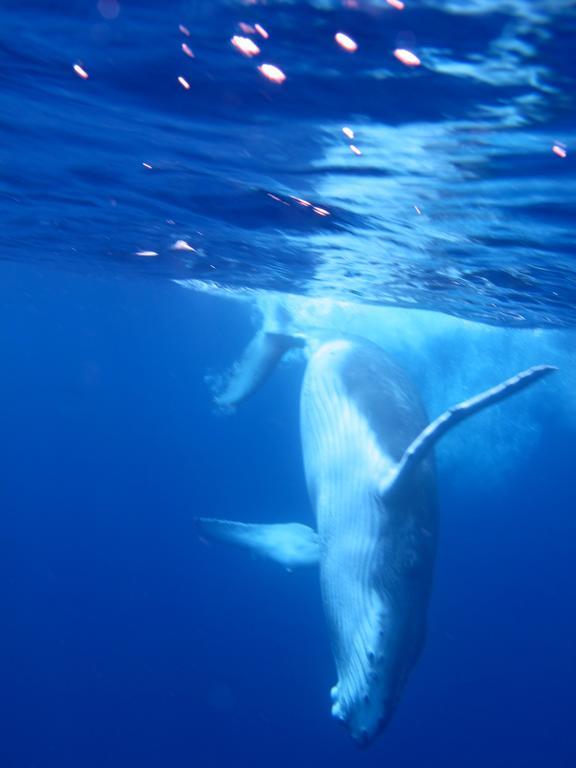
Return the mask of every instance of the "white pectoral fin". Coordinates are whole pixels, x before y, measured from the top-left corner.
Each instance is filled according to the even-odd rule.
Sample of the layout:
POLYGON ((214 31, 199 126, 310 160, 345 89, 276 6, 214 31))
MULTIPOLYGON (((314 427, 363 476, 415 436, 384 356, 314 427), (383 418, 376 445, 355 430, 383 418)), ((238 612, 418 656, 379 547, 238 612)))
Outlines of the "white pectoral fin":
POLYGON ((557 370, 555 366, 541 365, 532 367, 477 395, 454 406, 446 411, 431 423, 413 440, 392 472, 383 480, 380 491, 384 495, 397 492, 409 478, 412 471, 429 452, 442 436, 459 423, 478 412, 505 399, 531 385, 543 377, 557 370))
POLYGON ((248 549, 264 557, 279 563, 288 569, 317 564, 319 557, 319 545, 318 534, 311 528, 300 523, 277 524, 250 524, 205 518, 197 518, 196 523, 202 535, 208 538, 235 544, 248 549))
POLYGON ((248 345, 239 361, 235 364, 228 377, 228 381, 224 387, 214 398, 217 405, 222 406, 234 406, 246 399, 263 384, 284 355, 291 349, 304 346, 306 340, 301 336, 260 330, 248 345))

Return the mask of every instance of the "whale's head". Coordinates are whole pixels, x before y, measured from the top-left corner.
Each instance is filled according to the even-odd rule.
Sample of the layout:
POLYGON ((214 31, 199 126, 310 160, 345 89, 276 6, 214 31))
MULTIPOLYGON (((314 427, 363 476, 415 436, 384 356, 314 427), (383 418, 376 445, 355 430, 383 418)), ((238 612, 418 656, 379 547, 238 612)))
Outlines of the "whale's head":
MULTIPOLYGON (((416 615, 409 610, 394 611, 390 602, 386 600, 383 594, 371 591, 372 600, 366 602, 363 620, 356 620, 345 634, 348 641, 345 647, 346 653, 336 653, 338 681, 331 691, 332 716, 341 722, 358 746, 366 747, 387 727, 396 709, 409 674, 422 648, 425 631, 425 618, 419 611, 416 615)), ((339 652, 340 648, 336 637, 335 650, 339 652)))
POLYGON ((383 677, 372 663, 363 685, 353 691, 344 679, 331 690, 332 704, 332 715, 343 724, 350 735, 359 747, 367 747, 381 731, 386 727, 394 712, 399 697, 397 691, 390 690, 383 677))

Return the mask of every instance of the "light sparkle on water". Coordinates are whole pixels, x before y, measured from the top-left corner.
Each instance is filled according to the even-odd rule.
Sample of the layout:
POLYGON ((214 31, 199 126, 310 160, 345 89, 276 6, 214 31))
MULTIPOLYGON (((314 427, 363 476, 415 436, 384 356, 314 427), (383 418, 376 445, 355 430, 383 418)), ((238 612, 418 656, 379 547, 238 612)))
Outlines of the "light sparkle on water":
POLYGON ((419 58, 412 52, 406 49, 399 48, 394 50, 394 56, 402 63, 407 66, 414 67, 420 66, 421 62, 419 58))
POLYGON ((335 34, 334 38, 337 44, 341 46, 345 51, 352 53, 358 50, 358 44, 349 36, 342 32, 339 32, 335 34))
POLYGON ((231 38, 232 45, 244 55, 250 57, 258 55, 260 52, 260 48, 249 38, 236 35, 231 38))
POLYGON ((190 251, 194 251, 196 250, 185 241, 186 240, 178 239, 172 246, 172 250, 190 251))
POLYGON ((283 71, 274 65, 268 64, 263 64, 258 67, 258 69, 263 76, 272 81, 279 84, 283 83, 286 79, 286 76, 283 71))
POLYGON ((87 79, 89 78, 89 74, 87 72, 80 64, 77 63, 73 65, 73 69, 77 75, 83 79, 87 79))
POLYGON ((268 196, 272 199, 286 206, 290 206, 290 203, 289 203, 276 195, 272 193, 268 192, 267 195, 268 196))
POLYGON ((563 159, 567 157, 567 150, 565 145, 559 143, 555 143, 552 147, 552 152, 559 157, 563 159))

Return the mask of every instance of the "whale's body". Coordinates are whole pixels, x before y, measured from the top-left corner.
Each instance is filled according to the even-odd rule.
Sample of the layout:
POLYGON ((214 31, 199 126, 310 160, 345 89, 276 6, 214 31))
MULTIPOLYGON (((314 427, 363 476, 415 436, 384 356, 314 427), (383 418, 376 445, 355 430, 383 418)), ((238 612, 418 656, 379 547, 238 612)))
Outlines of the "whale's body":
MULTIPOLYGON (((258 525, 200 518, 198 524, 205 535, 243 545, 291 568, 318 563, 322 598, 338 680, 332 691, 332 714, 345 724, 355 741, 365 746, 390 719, 409 673, 423 646, 437 540, 437 514, 432 446, 452 426, 477 411, 512 394, 553 370, 548 366, 535 367, 445 412, 429 425, 417 392, 401 369, 375 344, 358 338, 334 338, 311 347, 301 392, 300 415, 301 438, 306 479, 317 530, 297 523, 258 525)), ((254 391, 271 368, 270 359, 279 359, 287 347, 285 335, 278 336, 278 354, 274 354, 275 334, 263 334, 263 344, 250 346, 220 402, 228 405, 243 400, 254 391)), ((301 336, 294 343, 302 347, 301 336)))
POLYGON ((420 463, 408 488, 400 495, 387 500, 379 490, 383 480, 398 463, 406 449, 428 423, 417 392, 400 369, 375 344, 338 340, 322 345, 309 361, 301 393, 301 435, 307 484, 315 516, 320 549, 319 567, 323 603, 338 677, 337 685, 332 689, 332 713, 346 723, 356 742, 365 743, 388 721, 409 672, 423 644, 436 544, 437 518, 433 463, 430 457, 420 463))

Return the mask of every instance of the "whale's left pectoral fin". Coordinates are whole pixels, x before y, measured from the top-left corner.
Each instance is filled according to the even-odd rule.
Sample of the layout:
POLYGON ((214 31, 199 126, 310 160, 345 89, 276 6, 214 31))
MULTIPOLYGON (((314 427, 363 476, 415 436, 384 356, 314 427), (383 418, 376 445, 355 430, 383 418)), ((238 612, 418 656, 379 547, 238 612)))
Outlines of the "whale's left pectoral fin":
POLYGON ((300 523, 277 524, 250 524, 206 518, 197 518, 196 523, 202 535, 207 538, 235 544, 248 549, 289 569, 317 564, 319 557, 319 543, 318 534, 311 528, 300 523))
POLYGON ((286 353, 292 349, 305 347, 306 341, 302 335, 260 330, 247 346, 241 358, 232 368, 228 375, 227 384, 214 397, 215 404, 222 407, 233 407, 247 399, 263 384, 286 353))
POLYGON ((430 451, 442 436, 459 423, 483 409, 503 400, 529 386, 545 376, 557 370, 555 366, 542 365, 533 367, 521 372, 499 384, 447 410, 425 428, 407 448, 399 462, 389 475, 382 481, 380 491, 383 496, 399 492, 409 480, 413 470, 430 451))

